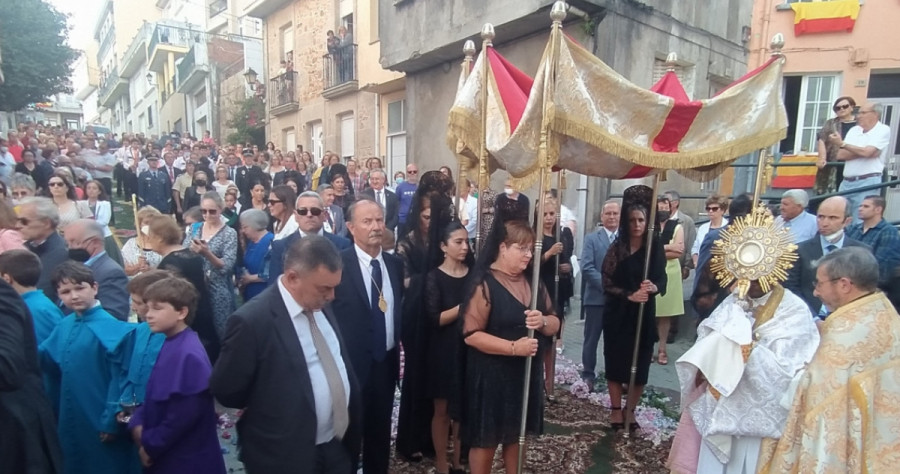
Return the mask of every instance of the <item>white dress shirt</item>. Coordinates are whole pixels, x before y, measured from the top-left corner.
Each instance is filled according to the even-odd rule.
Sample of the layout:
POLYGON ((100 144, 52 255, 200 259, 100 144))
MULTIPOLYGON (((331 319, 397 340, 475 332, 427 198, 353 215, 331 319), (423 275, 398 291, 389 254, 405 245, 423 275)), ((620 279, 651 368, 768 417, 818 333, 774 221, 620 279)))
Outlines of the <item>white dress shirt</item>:
MULTIPOLYGON (((379 252, 378 256, 374 258, 379 262, 382 272, 382 284, 381 291, 387 303, 387 310, 385 313, 386 337, 386 349, 389 351, 394 348, 394 309, 397 303, 393 299, 393 294, 390 276, 381 252, 379 252)), ((372 282, 371 263, 372 257, 361 249, 358 245, 354 244, 354 248, 358 257, 359 264, 367 294, 370 302, 372 299, 372 282)))
MULTIPOLYGON (((309 321, 303 313, 303 309, 292 297, 279 278, 278 283, 279 292, 290 317, 300 343, 304 356, 311 383, 314 400, 317 426, 316 435, 316 444, 322 444, 331 441, 335 436, 333 425, 332 397, 324 369, 319 358, 311 333, 309 321)), ((347 406, 349 407, 350 386, 346 367, 340 351, 340 346, 336 333, 322 311, 314 311, 313 315, 316 319, 316 323, 325 340, 336 363, 344 386, 347 406)))

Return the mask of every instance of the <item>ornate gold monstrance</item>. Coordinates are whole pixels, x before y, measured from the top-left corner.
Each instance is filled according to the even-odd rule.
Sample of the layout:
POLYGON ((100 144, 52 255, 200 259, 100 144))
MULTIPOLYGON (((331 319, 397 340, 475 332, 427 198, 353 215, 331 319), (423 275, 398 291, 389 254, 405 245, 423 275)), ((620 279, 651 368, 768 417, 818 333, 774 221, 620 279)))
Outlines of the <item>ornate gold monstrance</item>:
POLYGON ((722 287, 726 288, 736 280, 738 297, 744 299, 752 281, 758 281, 764 292, 769 292, 773 286, 787 279, 787 272, 798 258, 796 253, 797 247, 789 230, 775 225, 774 220, 764 205, 760 204, 747 216, 736 220, 722 231, 720 239, 715 242, 712 251, 711 270, 722 287))

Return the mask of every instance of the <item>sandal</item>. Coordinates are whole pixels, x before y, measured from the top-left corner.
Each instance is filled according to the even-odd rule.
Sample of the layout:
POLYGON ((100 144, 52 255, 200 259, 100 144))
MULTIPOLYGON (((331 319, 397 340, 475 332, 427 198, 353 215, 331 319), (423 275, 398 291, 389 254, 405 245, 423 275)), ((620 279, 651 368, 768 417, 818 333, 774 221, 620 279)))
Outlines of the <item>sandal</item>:
POLYGON ((660 351, 659 353, 658 351, 657 361, 659 365, 667 365, 668 361, 667 354, 665 351, 660 351))
MULTIPOLYGON (((625 428, 624 418, 625 414, 622 412, 623 416, 623 422, 611 422, 611 428, 613 432, 623 431, 625 428)), ((623 411, 621 407, 610 406, 610 414, 611 414, 617 411, 623 411)))

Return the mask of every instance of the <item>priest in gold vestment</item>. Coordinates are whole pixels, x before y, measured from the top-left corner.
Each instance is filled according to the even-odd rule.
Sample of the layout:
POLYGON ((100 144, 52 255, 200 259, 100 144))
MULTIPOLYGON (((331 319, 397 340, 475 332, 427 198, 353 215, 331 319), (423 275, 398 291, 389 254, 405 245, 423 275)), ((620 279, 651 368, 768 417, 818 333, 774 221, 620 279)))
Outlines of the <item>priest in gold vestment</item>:
POLYGON ((900 472, 900 317, 888 299, 878 289, 878 262, 866 248, 846 247, 822 257, 817 269, 815 293, 832 312, 820 326, 821 343, 805 372, 800 376, 785 429, 773 452, 762 449, 759 472, 782 473, 885 473, 900 472))

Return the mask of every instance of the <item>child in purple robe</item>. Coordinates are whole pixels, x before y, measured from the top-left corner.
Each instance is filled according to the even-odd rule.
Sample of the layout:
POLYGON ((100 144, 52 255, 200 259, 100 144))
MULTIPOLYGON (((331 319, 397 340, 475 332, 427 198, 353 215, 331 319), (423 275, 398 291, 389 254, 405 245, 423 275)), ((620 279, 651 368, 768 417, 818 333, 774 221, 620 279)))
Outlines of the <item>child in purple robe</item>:
POLYGON ((208 389, 208 383, 212 368, 204 348, 195 332, 188 327, 193 317, 199 297, 192 284, 181 278, 173 277, 152 284, 144 291, 143 300, 148 306, 146 320, 151 330, 166 335, 165 339, 147 383, 144 404, 136 410, 129 424, 133 438, 139 446, 141 461, 147 473, 183 474, 225 474, 225 466, 217 436, 217 420, 213 398, 208 389))

